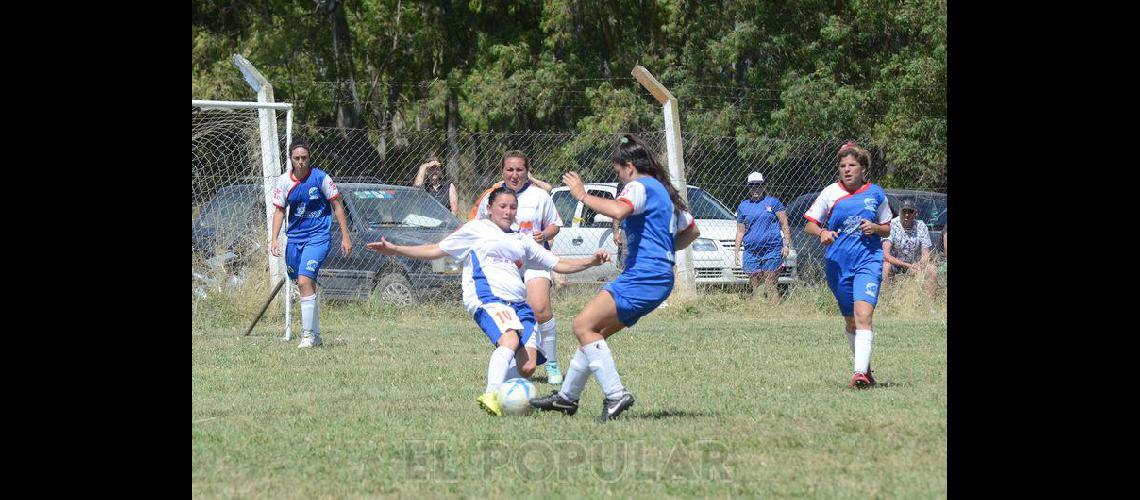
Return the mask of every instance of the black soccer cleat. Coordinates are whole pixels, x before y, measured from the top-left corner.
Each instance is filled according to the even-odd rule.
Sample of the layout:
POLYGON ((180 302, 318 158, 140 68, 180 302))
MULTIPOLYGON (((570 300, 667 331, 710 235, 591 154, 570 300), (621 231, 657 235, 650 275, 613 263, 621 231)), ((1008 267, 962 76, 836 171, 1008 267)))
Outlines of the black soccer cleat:
POLYGON ((530 405, 534 408, 543 411, 548 411, 552 410, 559 411, 567 415, 573 415, 577 412, 579 405, 577 401, 571 401, 562 397, 558 391, 552 391, 550 396, 535 398, 529 400, 530 405))
POLYGON ((626 391, 623 395, 616 399, 604 399, 602 412, 598 419, 599 422, 604 422, 617 417, 624 411, 634 405, 635 399, 632 393, 626 391))

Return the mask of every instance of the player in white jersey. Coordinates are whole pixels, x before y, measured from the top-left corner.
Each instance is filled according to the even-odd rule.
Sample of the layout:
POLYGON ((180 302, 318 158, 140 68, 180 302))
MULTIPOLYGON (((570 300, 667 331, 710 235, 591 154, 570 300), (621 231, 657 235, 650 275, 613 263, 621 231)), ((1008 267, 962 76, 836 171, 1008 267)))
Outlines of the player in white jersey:
POLYGON ((489 359, 485 392, 476 399, 479 405, 491 415, 503 415, 495 392, 505 379, 521 376, 530 377, 543 355, 537 352, 534 332, 535 316, 526 301, 527 288, 520 270, 525 266, 537 269, 554 270, 560 273, 574 273, 609 261, 609 256, 604 250, 598 250, 592 258, 561 259, 539 245, 531 235, 511 230, 517 209, 517 197, 509 188, 499 187, 488 195, 488 218, 472 220, 438 243, 414 246, 393 245, 384 239, 365 245, 370 249, 386 255, 400 255, 411 258, 430 260, 450 255, 463 261, 463 301, 468 312, 496 347, 489 359))
MULTIPOLYGON (((548 192, 538 188, 529 172, 529 161, 521 150, 506 151, 503 160, 503 181, 487 189, 478 199, 471 212, 471 219, 488 218, 486 199, 489 193, 498 187, 506 187, 516 191, 518 199, 518 209, 516 221, 511 227, 516 232, 532 235, 535 241, 550 249, 550 242, 558 233, 563 223, 548 192)), ((556 322, 552 313, 550 297, 552 282, 552 276, 549 270, 537 268, 526 268, 524 275, 527 291, 527 301, 533 310, 538 327, 540 347, 546 358, 545 366, 549 384, 558 385, 562 383, 562 375, 557 364, 556 347, 556 322)))

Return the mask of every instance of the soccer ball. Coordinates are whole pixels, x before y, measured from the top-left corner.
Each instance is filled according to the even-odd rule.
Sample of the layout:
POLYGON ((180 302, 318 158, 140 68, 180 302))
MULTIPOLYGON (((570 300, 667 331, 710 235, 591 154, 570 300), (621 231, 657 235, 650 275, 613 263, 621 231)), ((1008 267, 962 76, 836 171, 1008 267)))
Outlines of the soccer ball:
POLYGON ((533 384, 525 378, 512 378, 501 384, 497 392, 498 399, 505 415, 528 415, 532 413, 533 409, 529 403, 529 399, 536 396, 536 390, 533 384))

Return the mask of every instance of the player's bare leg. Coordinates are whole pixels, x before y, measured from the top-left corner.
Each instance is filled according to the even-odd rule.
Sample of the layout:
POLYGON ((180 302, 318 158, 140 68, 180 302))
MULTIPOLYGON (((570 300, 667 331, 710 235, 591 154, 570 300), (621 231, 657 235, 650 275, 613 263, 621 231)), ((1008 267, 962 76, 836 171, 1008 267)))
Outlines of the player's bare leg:
POLYGON ((762 276, 758 273, 754 273, 749 275, 750 282, 752 289, 752 298, 759 300, 763 292, 762 288, 762 276))
POLYGON ((608 364, 602 359, 595 362, 592 358, 602 358, 611 353, 604 340, 624 327, 617 316, 616 304, 609 292, 603 290, 588 302, 573 322, 573 328, 580 345, 573 355, 561 389, 546 397, 532 399, 530 404, 538 410, 558 410, 571 416, 578 410, 578 400, 590 374, 594 373, 601 383, 604 377, 609 384, 603 384, 603 390, 609 389, 619 397, 615 400, 606 399, 603 403, 604 408, 603 413, 607 418, 614 416, 633 404, 633 397, 621 386, 610 354, 608 364), (615 381, 619 389, 614 389, 612 385, 615 381), (599 369, 603 372, 601 377, 597 376, 599 369), (617 410, 614 412, 607 412, 611 407, 617 410), (601 368, 606 364, 609 369, 601 368))
POLYGON ((606 339, 625 327, 618 317, 616 302, 610 292, 603 290, 587 303, 580 314, 573 320, 573 329, 581 345, 580 350, 586 359, 588 368, 597 380, 604 394, 603 406, 599 421, 606 421, 619 415, 634 404, 634 396, 623 387, 606 339))
POLYGON ((538 335, 538 344, 547 360, 545 366, 549 384, 560 385, 563 381, 563 376, 557 363, 556 335, 557 329, 550 302, 551 286, 551 281, 540 276, 526 281, 527 295, 527 301, 534 312, 536 322, 536 326, 534 334, 538 335))
POLYGON ((764 277, 766 292, 770 305, 775 306, 779 304, 780 298, 778 286, 778 276, 779 271, 764 271, 764 277))

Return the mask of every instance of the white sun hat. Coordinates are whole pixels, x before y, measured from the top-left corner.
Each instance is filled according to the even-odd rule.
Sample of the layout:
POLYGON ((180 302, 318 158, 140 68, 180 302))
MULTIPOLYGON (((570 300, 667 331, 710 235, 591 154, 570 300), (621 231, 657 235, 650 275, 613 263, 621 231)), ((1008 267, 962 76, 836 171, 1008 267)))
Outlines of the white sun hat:
POLYGON ((753 172, 748 175, 747 180, 747 184, 751 185, 754 184, 764 184, 765 182, 764 178, 762 174, 758 172, 753 172))

